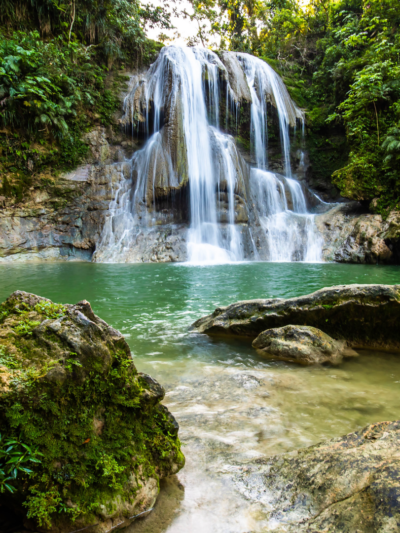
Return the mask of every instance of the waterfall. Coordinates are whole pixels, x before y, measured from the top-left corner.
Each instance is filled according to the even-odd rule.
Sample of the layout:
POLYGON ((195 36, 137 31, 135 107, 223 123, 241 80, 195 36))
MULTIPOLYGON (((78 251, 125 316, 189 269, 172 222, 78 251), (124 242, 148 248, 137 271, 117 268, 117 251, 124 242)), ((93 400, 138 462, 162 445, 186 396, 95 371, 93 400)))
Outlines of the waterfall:
POLYGON ((134 261, 138 256, 135 250, 140 235, 157 235, 164 226, 173 233, 185 225, 186 259, 193 263, 222 263, 246 259, 251 253, 254 259, 258 254, 252 234, 256 226, 263 229, 267 250, 263 255, 272 261, 320 261, 320 244, 314 229, 314 216, 308 212, 303 188, 292 176, 290 157, 290 127, 295 128, 297 119, 304 125, 304 115, 291 99, 282 80, 268 64, 248 54, 223 52, 220 56, 206 49, 171 46, 162 49, 156 61, 145 74, 132 81, 129 94, 125 97, 123 124, 137 135, 147 135, 147 142, 127 163, 131 172, 121 174, 118 187, 113 183, 115 198, 111 204, 94 260, 127 262, 134 261), (250 103, 251 139, 256 167, 250 169, 238 151, 233 137, 221 131, 221 126, 226 128, 228 114, 234 112, 237 130, 240 106, 244 100, 250 103), (267 120, 268 102, 277 109, 285 177, 268 171, 268 124, 267 120), (177 202, 184 202, 188 209, 179 208, 177 202), (225 96, 225 109, 221 104, 225 96))
POLYGON ((251 110, 251 133, 257 169, 252 169, 251 180, 254 201, 259 213, 261 224, 266 233, 268 245, 268 257, 270 261, 305 261, 316 262, 321 260, 321 244, 314 230, 314 216, 308 213, 305 196, 299 182, 291 178, 290 145, 289 127, 296 128, 296 120, 299 119, 304 129, 304 115, 291 99, 285 86, 281 79, 267 63, 249 54, 239 53, 235 54, 243 66, 252 97, 251 110), (268 99, 275 104, 277 109, 285 173, 286 177, 280 180, 276 174, 265 171, 268 165, 267 156, 268 145, 267 106, 268 99), (289 210, 286 195, 290 197, 291 205, 289 210))
POLYGON ((267 128, 267 103, 268 99, 276 105, 279 119, 280 133, 284 159, 285 175, 291 178, 290 148, 289 125, 296 127, 296 120, 298 117, 304 124, 304 116, 291 99, 283 82, 273 69, 265 62, 251 55, 238 52, 237 57, 242 64, 245 72, 252 97, 251 114, 251 125, 257 165, 258 168, 265 169, 267 163, 266 159, 268 135, 267 128))
POLYGON ((299 183, 294 180, 259 169, 253 169, 251 175, 251 184, 253 196, 260 218, 260 223, 266 234, 268 249, 268 260, 275 262, 285 262, 296 261, 317 262, 321 261, 321 253, 322 247, 319 237, 315 232, 314 215, 307 213, 306 204, 303 192, 299 183), (288 200, 292 204, 289 210, 288 200))

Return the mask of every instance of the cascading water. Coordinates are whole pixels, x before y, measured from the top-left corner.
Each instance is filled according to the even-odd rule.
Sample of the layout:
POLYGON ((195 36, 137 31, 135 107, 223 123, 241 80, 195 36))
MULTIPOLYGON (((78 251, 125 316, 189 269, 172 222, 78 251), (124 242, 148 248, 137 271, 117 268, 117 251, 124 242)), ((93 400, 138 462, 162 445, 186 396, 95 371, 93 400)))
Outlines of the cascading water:
POLYGON ((289 125, 295 127, 297 118, 304 122, 304 117, 302 113, 292 101, 282 80, 268 64, 258 58, 248 54, 238 53, 237 56, 243 66, 244 70, 252 96, 251 117, 251 123, 254 149, 255 148, 257 167, 263 169, 267 168, 267 162, 266 158, 267 150, 268 133, 267 128, 267 103, 268 99, 272 100, 277 109, 279 121, 282 149, 283 149, 285 172, 286 176, 291 177, 290 148, 289 125))
POLYGON ((249 54, 237 54, 238 59, 242 63, 252 96, 251 113, 252 142, 258 169, 252 169, 251 178, 253 193, 260 217, 260 221, 267 235, 270 261, 287 261, 300 260, 314 262, 321 261, 321 245, 314 231, 314 215, 308 214, 305 197, 300 184, 291 178, 290 145, 289 127, 296 127, 296 119, 300 120, 304 132, 304 115, 293 103, 282 80, 268 64, 249 54), (286 178, 282 182, 275 174, 261 171, 267 167, 266 155, 268 138, 267 121, 267 98, 273 99, 277 109, 286 178), (290 197, 292 205, 289 210, 286 195, 290 197))
POLYGON ((97 261, 133 261, 136 256, 132 252, 141 233, 155 231, 171 222, 171 205, 179 199, 189 205, 186 259, 196 263, 218 263, 242 260, 250 256, 257 257, 252 232, 256 225, 262 228, 267 248, 262 255, 272 261, 289 261, 293 260, 320 261, 320 246, 314 231, 313 215, 308 214, 306 201, 301 184, 292 178, 289 129, 299 120, 304 124, 303 114, 292 101, 280 77, 263 61, 247 54, 222 53, 221 57, 204 48, 164 47, 146 75, 136 79, 125 101, 125 123, 150 135, 144 147, 132 156, 129 176, 124 173, 109 212, 95 257, 97 261), (223 94, 226 101, 226 117, 234 111, 237 124, 240 102, 243 98, 250 102, 251 138, 256 168, 249 169, 237 149, 233 138, 219 130, 225 121, 221 111, 223 94), (267 101, 277 109, 285 177, 268 172, 268 157, 267 101), (243 241, 243 234, 251 244, 246 247, 243 241))
POLYGON ((292 179, 280 177, 274 173, 253 168, 251 178, 252 192, 260 218, 260 222, 266 234, 268 246, 269 260, 277 262, 298 261, 317 262, 321 260, 321 246, 319 239, 314 230, 314 215, 308 214, 303 192, 299 183, 292 179), (288 206, 288 199, 292 205, 290 210, 288 206))

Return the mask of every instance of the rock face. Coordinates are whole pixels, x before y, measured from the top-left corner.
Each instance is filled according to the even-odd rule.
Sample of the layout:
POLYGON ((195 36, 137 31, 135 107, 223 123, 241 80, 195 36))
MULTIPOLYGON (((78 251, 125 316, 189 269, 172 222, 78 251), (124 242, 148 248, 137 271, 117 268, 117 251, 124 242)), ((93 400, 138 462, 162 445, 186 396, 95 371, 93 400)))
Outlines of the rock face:
POLYGON ((234 94, 236 101, 240 102, 244 101, 251 102, 252 98, 250 90, 242 67, 236 55, 229 52, 221 52, 220 57, 226 69, 226 77, 229 79, 231 88, 234 94))
POLYGON ((164 389, 151 377, 137 372, 128 346, 123 336, 94 314, 89 303, 85 300, 75 305, 59 305, 33 294, 16 291, 0 307, 0 421, 2 440, 15 438, 40 454, 40 462, 30 463, 32 474, 21 472, 8 483, 16 490, 12 495, 7 491, 0 493, 0 505, 10 505, 25 516, 25 527, 36 531, 52 533, 66 533, 88 527, 95 533, 100 533, 127 526, 140 514, 152 510, 159 491, 159 480, 178 471, 185 464, 178 437, 178 426, 172 415, 160 402, 164 396, 164 389))
POLYGON ((266 460, 260 460, 248 466, 244 472, 237 475, 236 480, 238 488, 252 502, 262 502, 269 512, 269 517, 274 526, 274 531, 296 533, 338 532, 343 533, 390 533, 400 531, 400 421, 373 424, 359 431, 292 453, 276 456, 266 460))
POLYGON ((281 328, 269 329, 263 332, 253 341, 252 346, 257 349, 259 353, 273 356, 278 359, 299 363, 305 365, 330 362, 335 364, 341 362, 344 347, 344 343, 333 339, 321 331, 316 328, 307 326, 297 326, 289 325, 281 328))
POLYGON ((288 299, 272 299, 245 301, 236 303, 224 308, 217 308, 214 313, 195 322, 192 327, 199 332, 214 335, 220 334, 245 336, 254 339, 264 330, 291 325, 305 325, 320 329, 335 339, 344 340, 352 347, 400 350, 400 329, 398 325, 400 317, 400 285, 345 285, 321 289, 309 295, 288 299))
POLYGON ((316 217, 316 226, 324 241, 323 250, 323 256, 325 260, 349 263, 364 263, 368 264, 385 263, 400 263, 400 213, 393 211, 385 221, 378 215, 357 213, 357 205, 352 204, 340 204, 328 212, 316 217))
MULTIPOLYGON (((129 263, 146 262, 182 262, 187 260, 187 250, 186 241, 187 227, 183 225, 168 224, 143 229, 135 236, 134 243, 124 254, 118 253, 118 258, 129 263)), ((92 260, 95 262, 111 262, 115 261, 114 249, 107 241, 103 247, 101 239, 98 248, 93 256, 92 260)))
POLYGON ((112 159, 124 159, 120 153, 119 139, 106 136, 104 127, 87 134, 87 141, 92 149, 88 164, 60 178, 49 178, 50 182, 46 190, 32 189, 30 196, 23 204, 13 205, 8 199, 0 209, 0 263, 48 260, 69 260, 90 261, 99 240, 109 206, 115 195, 116 185, 129 170, 125 162, 93 166, 92 162, 110 162, 102 157, 101 153, 108 152, 112 159))
MULTIPOLYGON (((161 69, 157 60, 147 72, 136 72, 131 80, 124 103, 124 114, 119 120, 126 133, 98 126, 83 137, 89 149, 85 165, 61 177, 45 176, 50 185, 32 187, 29 198, 16 205, 0 195, 0 262, 67 260, 137 262, 165 262, 184 261, 188 259, 187 243, 195 202, 191 203, 191 188, 189 182, 189 167, 194 158, 188 156, 188 142, 185 138, 185 117, 183 101, 185 69, 178 75, 176 61, 167 61, 161 69), (165 101, 161 101, 157 81, 160 77, 166 90, 165 101), (155 127, 159 132, 138 152, 145 138, 153 134, 155 127), (139 155, 134 162, 128 161, 136 151, 139 155), (134 218, 134 226, 125 223, 129 217, 134 218)), ((278 209, 297 210, 293 189, 280 174, 284 172, 286 164, 282 155, 279 117, 271 83, 265 84, 261 92, 260 78, 251 90, 246 73, 249 67, 243 55, 225 51, 217 55, 209 51, 196 51, 200 58, 203 54, 201 78, 195 85, 203 84, 209 123, 201 135, 208 131, 212 164, 205 174, 217 176, 206 204, 216 211, 204 220, 216 218, 220 244, 226 249, 233 240, 230 234, 232 223, 241 245, 232 248, 239 259, 271 260, 271 235, 275 235, 276 226, 268 215, 278 209), (277 180, 267 194, 254 193, 250 167, 257 166, 255 151, 251 149, 251 105, 255 92, 265 100, 268 119, 268 167, 277 180), (276 188, 281 198, 272 210, 268 200, 276 188), (233 137, 218 132, 217 122, 233 137)), ((353 204, 340 204, 315 218, 316 232, 323 242, 323 260, 356 263, 400 263, 400 214, 394 211, 385 222, 380 215, 360 213, 353 204)), ((305 203, 297 213, 321 213, 330 207, 319 199, 309 187, 315 187, 329 201, 331 186, 313 179, 308 152, 293 138, 289 157, 293 174, 300 183, 305 203)), ((309 236, 310 219, 297 217, 290 230, 296 238, 291 260, 305 260, 309 236)), ((304 116, 291 99, 279 76, 277 80, 292 128, 304 116)), ((277 241, 286 239, 274 236, 277 241)))

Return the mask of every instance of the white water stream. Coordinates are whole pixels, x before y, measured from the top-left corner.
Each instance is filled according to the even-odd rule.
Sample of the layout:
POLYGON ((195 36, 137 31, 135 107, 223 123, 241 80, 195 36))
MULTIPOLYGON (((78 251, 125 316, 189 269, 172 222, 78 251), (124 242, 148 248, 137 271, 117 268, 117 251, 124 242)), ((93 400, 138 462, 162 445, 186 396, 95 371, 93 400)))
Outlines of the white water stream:
MULTIPOLYGON (((162 223, 157 212, 156 198, 160 191, 179 191, 189 188, 189 225, 186 238, 188 261, 194 263, 224 263, 246 259, 242 237, 243 227, 236 221, 240 190, 241 168, 245 165, 238 152, 233 138, 220 130, 220 100, 223 89, 222 80, 226 81, 226 102, 227 114, 234 101, 237 119, 239 105, 231 87, 227 69, 216 54, 206 49, 171 46, 163 48, 146 75, 137 81, 124 103, 130 125, 134 123, 136 115, 143 115, 142 123, 150 136, 144 148, 136 152, 130 162, 130 176, 121 177, 119 188, 112 203, 95 257, 97 261, 125 262, 130 260, 130 251, 140 231, 162 223)), ((305 196, 300 183, 292 179, 289 128, 296 126, 296 120, 304 121, 303 114, 292 101, 283 82, 271 67, 259 59, 247 54, 235 54, 244 74, 251 96, 251 138, 256 164, 247 174, 249 196, 241 192, 248 211, 253 213, 252 221, 264 230, 268 249, 268 260, 273 261, 321 261, 321 247, 314 229, 314 216, 308 213, 305 196), (268 172, 267 148, 268 144, 267 101, 276 107, 278 113, 285 177, 268 172)), ((249 234, 253 244, 252 229, 249 221, 249 234)))

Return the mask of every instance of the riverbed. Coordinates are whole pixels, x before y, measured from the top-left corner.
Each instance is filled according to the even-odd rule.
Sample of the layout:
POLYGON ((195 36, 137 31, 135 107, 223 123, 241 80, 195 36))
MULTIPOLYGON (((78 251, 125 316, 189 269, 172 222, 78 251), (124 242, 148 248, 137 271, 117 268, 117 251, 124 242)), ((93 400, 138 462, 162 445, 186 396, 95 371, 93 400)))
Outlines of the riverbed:
POLYGON ((400 357, 396 354, 361 352, 358 358, 348 360, 338 367, 320 366, 305 368, 259 357, 246 341, 214 339, 189 332, 189 325, 215 308, 243 299, 299 296, 327 286, 351 283, 400 283, 400 267, 353 265, 288 263, 244 263, 202 267, 179 264, 141 264, 40 263, 0 266, 0 302, 16 289, 29 291, 62 303, 75 303, 83 299, 90 301, 95 313, 124 334, 131 348, 137 369, 155 377, 166 389, 165 403, 178 420, 187 465, 178 475, 163 483, 161 495, 153 512, 130 526, 126 533, 245 533, 274 530, 263 507, 250 502, 235 477, 254 459, 292 450, 347 433, 372 422, 399 419, 398 397, 400 390, 400 357))

